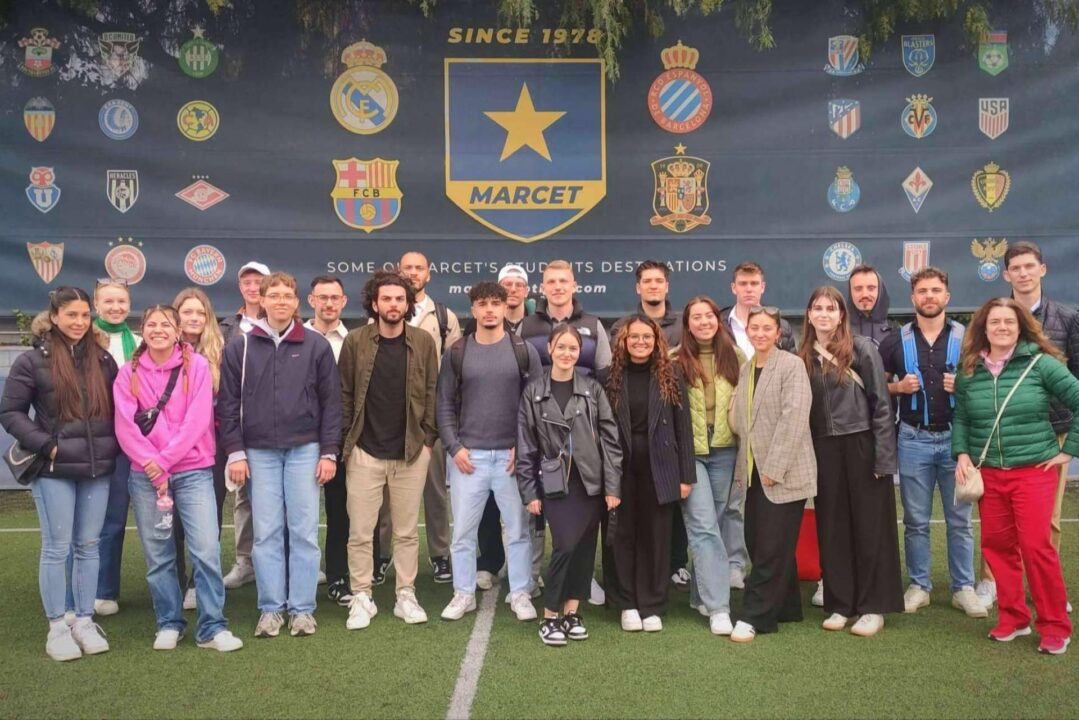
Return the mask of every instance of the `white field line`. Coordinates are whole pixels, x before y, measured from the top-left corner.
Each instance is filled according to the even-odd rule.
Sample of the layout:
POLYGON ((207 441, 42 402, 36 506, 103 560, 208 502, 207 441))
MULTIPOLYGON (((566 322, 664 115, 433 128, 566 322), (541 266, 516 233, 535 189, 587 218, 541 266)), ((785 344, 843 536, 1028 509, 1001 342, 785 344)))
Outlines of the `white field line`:
POLYGON ((477 690, 493 626, 494 616, 501 590, 501 583, 496 583, 493 587, 482 594, 476 618, 454 688, 453 695, 446 716, 447 720, 468 720, 477 690))

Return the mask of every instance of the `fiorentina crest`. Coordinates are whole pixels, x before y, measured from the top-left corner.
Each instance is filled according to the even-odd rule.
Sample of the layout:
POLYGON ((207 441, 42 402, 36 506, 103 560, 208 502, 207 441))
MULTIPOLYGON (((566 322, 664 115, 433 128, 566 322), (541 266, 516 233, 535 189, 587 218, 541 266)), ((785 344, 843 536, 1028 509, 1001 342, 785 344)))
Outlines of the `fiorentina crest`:
POLYGON ((649 220, 653 226, 662 226, 680 234, 698 226, 710 224, 711 218, 706 214, 709 206, 707 180, 710 163, 700 158, 684 155, 685 147, 681 144, 675 147, 676 156, 663 158, 651 163, 655 184, 653 203, 654 216, 649 220))
POLYGON ((924 172, 920 167, 916 167, 908 176, 902 184, 903 189, 915 213, 918 213, 929 191, 933 187, 933 182, 924 172))
POLYGON ((403 194, 397 184, 396 173, 400 161, 377 158, 372 160, 360 160, 355 157, 333 161, 337 177, 331 194, 338 219, 350 227, 369 232, 386 227, 394 222, 400 214, 403 194))

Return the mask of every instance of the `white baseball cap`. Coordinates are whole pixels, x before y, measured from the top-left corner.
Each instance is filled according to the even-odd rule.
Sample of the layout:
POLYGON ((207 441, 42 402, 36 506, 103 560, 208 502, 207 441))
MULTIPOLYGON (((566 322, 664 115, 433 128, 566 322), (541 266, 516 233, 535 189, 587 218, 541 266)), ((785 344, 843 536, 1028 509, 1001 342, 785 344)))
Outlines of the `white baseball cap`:
POLYGON ((271 272, 267 265, 256 261, 249 261, 240 268, 237 275, 238 279, 243 277, 244 274, 250 271, 256 272, 263 276, 269 276, 271 272))
POLYGON ((498 275, 498 281, 500 282, 507 277, 518 278, 528 285, 528 277, 522 265, 510 263, 502 267, 498 275))

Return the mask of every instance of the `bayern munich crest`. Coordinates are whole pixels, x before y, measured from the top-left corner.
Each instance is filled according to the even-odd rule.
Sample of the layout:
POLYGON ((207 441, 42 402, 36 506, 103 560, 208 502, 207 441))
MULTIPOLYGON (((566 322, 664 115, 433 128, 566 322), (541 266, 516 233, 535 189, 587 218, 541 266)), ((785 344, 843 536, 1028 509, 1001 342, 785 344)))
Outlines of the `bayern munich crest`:
POLYGON ((843 139, 848 138, 860 128, 861 110, 859 101, 848 99, 829 100, 828 106, 829 126, 833 132, 843 139))
POLYGON ((399 100, 398 90, 392 80, 381 68, 387 61, 387 55, 383 49, 363 40, 344 49, 340 58, 347 68, 337 79, 330 92, 330 105, 332 113, 342 127, 351 132, 366 135, 378 133, 391 124, 398 110, 399 100))
POLYGON ((829 187, 827 193, 827 198, 830 205, 835 211, 844 213, 853 210, 857 205, 860 199, 860 187, 854 179, 851 170, 844 166, 837 168, 835 178, 829 187))
POLYGON ((838 242, 828 247, 823 256, 823 268, 828 277, 837 282, 843 282, 848 280, 854 268, 862 263, 862 254, 856 246, 848 242, 838 242))
POLYGON ((1008 243, 1006 239, 1002 238, 998 240, 988 236, 984 241, 980 241, 976 238, 971 241, 971 253, 979 261, 978 274, 981 279, 986 282, 992 282, 998 279, 1001 273, 1001 260, 1007 251, 1008 243))
POLYGON ((676 233, 686 232, 700 225, 709 225, 712 219, 707 215, 709 204, 707 182, 710 163, 700 158, 685 155, 685 147, 680 144, 675 149, 677 155, 656 160, 651 164, 655 183, 653 202, 654 215, 650 221, 653 226, 662 226, 676 233))
POLYGON ((996 139, 1008 129, 1010 104, 1009 98, 979 98, 979 130, 992 140, 996 139))
POLYGON ((849 35, 840 35, 829 38, 828 43, 828 64, 824 69, 827 73, 837 76, 850 76, 861 73, 864 69, 864 65, 859 60, 859 38, 849 35))
POLYGON ((38 243, 25 243, 33 267, 43 282, 49 285, 56 277, 62 268, 64 256, 64 243, 57 243, 42 242, 38 243))
POLYGON ((226 268, 226 261, 224 256, 216 247, 206 244, 201 244, 194 247, 187 253, 184 263, 185 273, 190 280, 198 285, 207 286, 217 283, 224 275, 226 268))
POLYGON ((937 126, 938 118, 937 114, 931 103, 933 99, 924 94, 917 94, 907 98, 908 103, 901 114, 901 125, 905 133, 914 138, 921 139, 933 133, 937 126))
POLYGON ((648 92, 648 109, 653 119, 660 127, 669 132, 680 134, 691 132, 698 128, 707 120, 713 105, 712 91, 707 81, 695 71, 700 55, 699 50, 685 45, 679 40, 676 45, 665 49, 660 53, 665 71, 655 79, 648 92))
POLYGON ((368 233, 386 227, 394 222, 400 214, 403 194, 397 184, 396 173, 400 161, 377 158, 370 160, 360 160, 354 157, 333 161, 337 177, 331 194, 336 214, 340 221, 348 226, 368 233))
POLYGON ((141 249, 142 241, 136 242, 130 236, 126 240, 119 236, 116 241, 109 241, 110 249, 105 258, 104 264, 107 277, 126 281, 128 285, 135 285, 144 278, 147 266, 146 259, 141 249))
POLYGON ((54 209, 58 202, 61 194, 61 189, 55 185, 55 173, 53 167, 38 166, 40 167, 32 167, 29 175, 30 183, 25 190, 28 199, 32 205, 42 213, 47 213, 54 209))

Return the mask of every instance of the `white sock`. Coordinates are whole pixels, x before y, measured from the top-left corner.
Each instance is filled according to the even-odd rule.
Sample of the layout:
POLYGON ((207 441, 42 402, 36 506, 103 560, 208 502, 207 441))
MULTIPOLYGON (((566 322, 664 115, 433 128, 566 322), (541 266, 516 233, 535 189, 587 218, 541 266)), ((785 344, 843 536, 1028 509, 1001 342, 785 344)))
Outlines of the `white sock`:
POLYGON ((67 626, 65 619, 62 617, 55 620, 49 620, 50 630, 61 628, 67 626))

